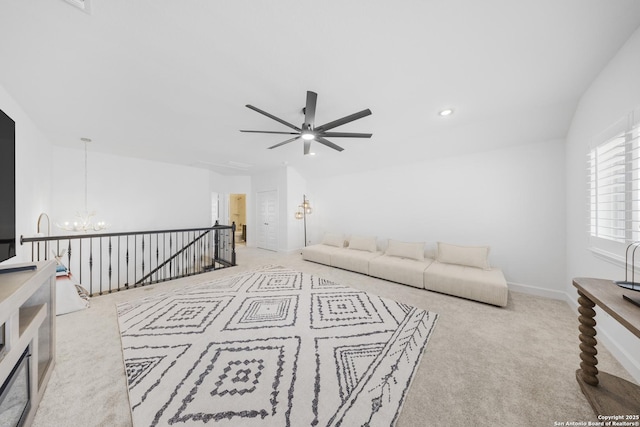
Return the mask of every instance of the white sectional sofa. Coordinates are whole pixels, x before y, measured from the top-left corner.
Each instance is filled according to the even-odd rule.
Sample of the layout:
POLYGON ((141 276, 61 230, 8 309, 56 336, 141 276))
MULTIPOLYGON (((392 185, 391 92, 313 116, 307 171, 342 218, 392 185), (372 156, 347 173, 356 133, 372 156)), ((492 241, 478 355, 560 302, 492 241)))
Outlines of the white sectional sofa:
MULTIPOLYGON (((370 262, 375 258, 379 257, 383 253, 377 250, 377 243, 375 238, 369 237, 365 237, 353 236, 350 240, 348 246, 340 248, 331 254, 330 265, 335 267, 357 272, 362 274, 369 275, 370 262)), ((340 238, 338 242, 342 242, 344 246, 344 239, 340 238)))
POLYGON ((425 257, 425 242, 413 243, 401 242, 393 240, 389 240, 384 254, 373 260, 370 264, 371 276, 377 277, 388 280, 420 288, 424 288, 424 273, 434 261, 425 257))
POLYGON ((415 287, 434 291, 503 307, 507 305, 508 293, 507 283, 501 270, 490 266, 488 262, 489 247, 477 247, 461 246, 438 242, 436 253, 425 256, 425 242, 412 243, 389 240, 384 251, 378 249, 377 239, 373 237, 353 236, 347 240, 341 234, 326 234, 321 244, 305 247, 302 251, 303 259, 415 287))
POLYGON ((428 258, 421 261, 393 256, 383 255, 375 259, 370 266, 370 275, 376 277, 395 282, 420 288, 424 288, 424 272, 434 261, 428 258))

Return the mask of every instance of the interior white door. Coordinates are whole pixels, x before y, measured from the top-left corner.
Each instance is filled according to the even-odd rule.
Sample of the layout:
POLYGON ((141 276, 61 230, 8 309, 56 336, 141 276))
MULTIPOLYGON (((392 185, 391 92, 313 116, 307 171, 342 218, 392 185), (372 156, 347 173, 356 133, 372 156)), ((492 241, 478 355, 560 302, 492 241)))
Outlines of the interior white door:
POLYGON ((258 192, 256 197, 257 203, 257 236, 257 247, 274 251, 277 251, 278 247, 278 195, 276 190, 268 191, 258 192))

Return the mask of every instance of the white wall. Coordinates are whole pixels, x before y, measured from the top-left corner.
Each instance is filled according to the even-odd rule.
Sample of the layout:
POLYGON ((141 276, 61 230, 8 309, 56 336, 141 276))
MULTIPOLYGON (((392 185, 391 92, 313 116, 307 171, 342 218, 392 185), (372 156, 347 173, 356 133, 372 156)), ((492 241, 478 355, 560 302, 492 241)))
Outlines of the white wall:
MULTIPOLYGON (((571 278, 582 276, 621 280, 624 276, 624 268, 620 265, 598 257, 588 250, 587 219, 587 181, 586 156, 589 144, 593 142, 594 138, 619 119, 640 105, 640 29, 638 29, 599 75, 583 95, 575 113, 566 144, 567 243, 565 288, 572 304, 577 307, 575 288, 571 285, 571 278)), ((596 319, 598 326, 598 336, 626 367, 636 380, 640 381, 640 341, 598 309, 596 319)), ((617 255, 624 257, 623 252, 617 255)), ((607 367, 599 367, 605 371, 607 367)))
POLYGON ((25 262, 30 260, 30 251, 27 246, 20 246, 19 241, 21 235, 30 236, 36 234, 38 217, 42 213, 50 213, 52 172, 51 147, 50 143, 11 96, 0 85, 0 108, 16 122, 16 231, 18 242, 16 246, 16 256, 4 263, 25 262))
MULTIPOLYGON (((211 225, 211 194, 209 170, 99 153, 92 150, 93 141, 88 148, 88 210, 97 212, 95 219, 111 223, 108 232, 159 230, 164 229, 206 227, 211 225)), ((76 212, 84 210, 84 145, 78 140, 79 150, 55 147, 52 154, 54 181, 51 217, 53 223, 73 221, 76 212)), ((55 227, 54 234, 68 233, 55 227)))
POLYGON ((314 202, 314 212, 309 226, 317 243, 325 232, 338 232, 376 236, 384 242, 389 238, 406 241, 423 241, 434 247, 437 240, 462 245, 491 245, 490 262, 503 270, 511 287, 563 299, 565 230, 564 217, 564 141, 550 141, 491 151, 416 163, 411 165, 311 181, 309 186, 314 202))
POLYGON ((245 194, 250 193, 251 189, 251 176, 231 176, 219 174, 214 172, 210 172, 210 182, 211 190, 215 192, 228 194, 232 193, 245 194))

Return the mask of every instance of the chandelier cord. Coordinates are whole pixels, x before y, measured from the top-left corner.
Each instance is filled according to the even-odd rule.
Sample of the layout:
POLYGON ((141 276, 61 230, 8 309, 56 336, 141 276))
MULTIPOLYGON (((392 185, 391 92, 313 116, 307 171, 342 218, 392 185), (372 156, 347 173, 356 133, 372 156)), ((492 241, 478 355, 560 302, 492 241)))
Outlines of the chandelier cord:
POLYGON ((88 168, 87 163, 88 165, 87 147, 87 143, 86 141, 84 142, 85 146, 84 160, 85 172, 85 184, 84 201, 85 213, 88 213, 88 168))

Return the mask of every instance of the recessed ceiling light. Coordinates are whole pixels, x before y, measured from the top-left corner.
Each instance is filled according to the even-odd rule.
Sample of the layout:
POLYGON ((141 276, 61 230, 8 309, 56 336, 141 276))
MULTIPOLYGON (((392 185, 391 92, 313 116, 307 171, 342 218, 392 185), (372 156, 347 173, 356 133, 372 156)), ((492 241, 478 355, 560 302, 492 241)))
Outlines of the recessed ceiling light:
POLYGON ((317 154, 314 152, 310 152, 309 155, 314 156, 317 154))
POLYGON ((441 110, 438 114, 441 116, 448 116, 452 114, 453 114, 454 110, 452 109, 443 109, 445 110, 441 110))

